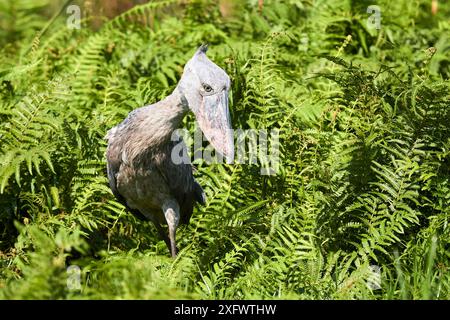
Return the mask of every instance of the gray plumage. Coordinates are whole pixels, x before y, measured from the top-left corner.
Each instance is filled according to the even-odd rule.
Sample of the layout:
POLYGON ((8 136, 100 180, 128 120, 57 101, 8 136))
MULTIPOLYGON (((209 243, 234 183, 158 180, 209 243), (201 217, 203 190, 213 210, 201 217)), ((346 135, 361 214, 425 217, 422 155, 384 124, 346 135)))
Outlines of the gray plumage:
POLYGON ((109 131, 106 137, 108 144, 106 155, 109 184, 114 196, 138 217, 152 221, 174 257, 177 251, 175 240, 176 228, 180 222, 187 224, 192 214, 194 202, 205 203, 205 196, 203 190, 193 177, 191 164, 187 163, 175 164, 171 157, 173 147, 180 142, 171 141, 172 132, 177 129, 187 112, 192 111, 205 135, 218 152, 232 159, 234 155, 234 149, 228 107, 228 93, 230 82, 226 73, 206 57, 206 47, 202 46, 186 65, 179 83, 174 92, 163 100, 151 105, 139 108, 131 112, 124 121, 109 131), (161 226, 164 222, 168 224, 169 238, 161 226))

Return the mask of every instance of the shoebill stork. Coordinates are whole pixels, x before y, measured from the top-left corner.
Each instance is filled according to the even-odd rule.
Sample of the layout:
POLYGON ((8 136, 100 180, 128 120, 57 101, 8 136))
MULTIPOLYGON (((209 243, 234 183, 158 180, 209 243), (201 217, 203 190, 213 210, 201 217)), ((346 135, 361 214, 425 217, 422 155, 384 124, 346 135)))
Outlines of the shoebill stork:
POLYGON ((207 46, 201 46, 185 66, 181 79, 173 92, 164 99, 156 103, 136 109, 130 113, 125 120, 107 132, 108 144, 106 153, 109 184, 114 195, 127 209, 140 218, 152 221, 156 227, 160 236, 166 243, 173 257, 177 255, 176 230, 179 223, 187 224, 192 214, 195 201, 204 204, 205 198, 203 190, 193 177, 191 164, 187 163, 175 164, 171 156, 174 146, 181 142, 171 140, 172 133, 179 127, 182 120, 188 112, 193 112, 202 132, 217 152, 229 159, 234 158, 234 146, 228 104, 228 94, 230 87, 230 78, 224 71, 206 57, 207 46), (164 229, 163 224, 168 224, 168 236, 164 229))

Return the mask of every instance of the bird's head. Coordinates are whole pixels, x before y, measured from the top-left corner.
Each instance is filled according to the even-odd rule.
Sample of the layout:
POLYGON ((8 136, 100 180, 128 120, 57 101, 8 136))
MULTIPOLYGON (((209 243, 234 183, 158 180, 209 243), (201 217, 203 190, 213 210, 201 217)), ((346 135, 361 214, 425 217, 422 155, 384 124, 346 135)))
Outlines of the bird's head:
POLYGON ((206 57, 207 45, 202 45, 184 67, 184 71, 179 83, 178 88, 186 100, 189 108, 194 114, 202 132, 215 149, 229 160, 234 158, 234 146, 228 102, 228 94, 230 87, 230 79, 226 72, 206 57))

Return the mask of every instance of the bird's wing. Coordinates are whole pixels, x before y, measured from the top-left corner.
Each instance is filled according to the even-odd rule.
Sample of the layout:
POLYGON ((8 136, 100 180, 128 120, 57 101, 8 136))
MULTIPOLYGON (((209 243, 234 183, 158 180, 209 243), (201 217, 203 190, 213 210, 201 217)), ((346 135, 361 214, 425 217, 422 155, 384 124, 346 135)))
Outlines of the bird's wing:
POLYGON ((119 171, 121 164, 120 150, 118 150, 117 146, 110 142, 108 145, 106 153, 107 163, 107 174, 110 188, 116 197, 121 202, 124 200, 117 189, 117 185, 116 176, 119 171))
POLYGON ((200 185, 195 180, 192 173, 192 166, 188 163, 175 164, 170 157, 172 148, 179 142, 167 143, 168 150, 162 154, 168 155, 159 161, 155 162, 158 170, 165 180, 172 194, 177 201, 180 207, 180 222, 184 224, 188 223, 192 214, 194 203, 198 202, 204 205, 205 201, 205 195, 200 185))
POLYGON ((138 218, 142 220, 147 220, 143 214, 139 210, 130 208, 127 204, 125 199, 118 190, 117 185, 117 180, 116 178, 122 164, 122 153, 121 155, 122 146, 121 141, 115 141, 111 139, 113 132, 109 132, 106 138, 110 140, 109 141, 106 153, 107 163, 107 174, 110 188, 118 201, 122 204, 132 213, 138 218))

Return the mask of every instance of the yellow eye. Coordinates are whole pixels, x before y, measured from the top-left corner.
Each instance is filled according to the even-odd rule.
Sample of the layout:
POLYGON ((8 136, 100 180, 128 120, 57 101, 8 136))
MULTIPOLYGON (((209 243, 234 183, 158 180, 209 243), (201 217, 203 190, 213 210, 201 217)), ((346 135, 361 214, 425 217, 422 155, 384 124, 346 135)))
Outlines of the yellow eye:
POLYGON ((212 91, 212 87, 207 84, 203 84, 203 87, 206 92, 211 92, 212 91))

